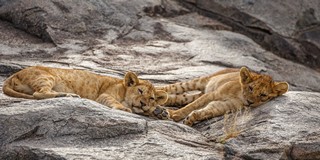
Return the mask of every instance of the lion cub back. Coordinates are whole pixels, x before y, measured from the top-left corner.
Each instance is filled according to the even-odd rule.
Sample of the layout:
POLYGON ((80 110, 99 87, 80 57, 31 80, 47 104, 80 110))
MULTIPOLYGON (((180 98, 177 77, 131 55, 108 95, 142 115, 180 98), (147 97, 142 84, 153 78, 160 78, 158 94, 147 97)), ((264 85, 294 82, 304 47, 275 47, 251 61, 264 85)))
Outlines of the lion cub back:
POLYGON ((87 71, 55 68, 51 68, 39 66, 34 66, 22 70, 16 73, 10 77, 5 81, 3 89, 5 94, 15 97, 28 98, 33 99, 32 95, 36 92, 43 92, 51 90, 56 92, 60 92, 73 93, 79 95, 84 98, 93 99, 93 100, 98 97, 100 88, 102 87, 103 82, 109 82, 110 84, 118 82, 120 80, 116 78, 104 77, 87 71), (13 91, 9 91, 11 87, 13 91))
POLYGON ((240 87, 240 82, 239 72, 231 72, 229 73, 225 73, 217 75, 212 76, 206 85, 205 89, 205 93, 216 91, 217 92, 223 92, 227 94, 230 94, 227 92, 234 93, 239 92, 235 89, 239 89, 240 87), (235 87, 235 86, 231 88, 229 87, 221 89, 223 88, 221 87, 225 87, 225 84, 229 84, 231 83, 234 85, 239 86, 239 87, 235 87))
POLYGON ((49 72, 55 77, 55 83, 56 83, 52 89, 53 90, 57 92, 65 92, 74 93, 81 96, 82 98, 86 98, 94 100, 98 97, 102 88, 114 84, 119 83, 121 80, 117 78, 105 77, 86 71, 82 70, 77 70, 57 69, 53 69, 49 72))

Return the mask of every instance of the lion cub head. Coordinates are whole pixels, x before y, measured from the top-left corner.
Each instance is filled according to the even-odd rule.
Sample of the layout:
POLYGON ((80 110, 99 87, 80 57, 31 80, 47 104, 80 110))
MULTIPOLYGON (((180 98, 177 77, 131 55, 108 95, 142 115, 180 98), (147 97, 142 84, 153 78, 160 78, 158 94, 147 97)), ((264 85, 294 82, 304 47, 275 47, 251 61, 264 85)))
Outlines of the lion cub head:
POLYGON ((140 108, 144 110, 145 111, 149 109, 149 107, 153 107, 155 106, 164 104, 167 100, 168 96, 166 92, 161 90, 156 90, 155 88, 149 81, 138 79, 137 75, 132 72, 129 72, 125 74, 124 85, 126 87, 125 100, 127 104, 131 107, 140 108))
POLYGON ((242 91, 245 102, 245 105, 255 107, 270 100, 287 92, 289 86, 287 82, 274 82, 270 76, 266 75, 259 74, 251 72, 247 69, 247 68, 243 67, 240 70, 240 81, 242 85, 242 91))

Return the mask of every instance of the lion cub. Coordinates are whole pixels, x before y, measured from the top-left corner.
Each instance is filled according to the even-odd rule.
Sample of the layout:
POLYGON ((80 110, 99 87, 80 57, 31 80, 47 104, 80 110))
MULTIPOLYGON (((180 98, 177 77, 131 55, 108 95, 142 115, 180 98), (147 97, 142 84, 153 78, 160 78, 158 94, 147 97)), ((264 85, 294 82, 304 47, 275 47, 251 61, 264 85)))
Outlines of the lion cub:
POLYGON ((170 94, 168 100, 165 105, 183 105, 187 104, 186 106, 177 110, 168 110, 170 116, 173 120, 178 121, 182 120, 184 118, 184 124, 191 126, 195 122, 222 115, 231 110, 235 110, 243 108, 245 106, 256 107, 270 100, 287 92, 288 90, 288 83, 284 82, 274 82, 270 76, 251 72, 247 68, 243 67, 240 69, 226 69, 209 76, 199 78, 186 82, 173 84, 166 86, 156 88, 166 91, 170 94), (191 94, 183 94, 184 92, 198 90, 203 93, 191 94))
MULTIPOLYGON (((3 91, 5 94, 13 97, 32 99, 42 99, 58 97, 80 97, 90 99, 98 102, 109 107, 130 112, 140 113, 145 112, 142 114, 151 114, 150 107, 154 107, 165 103, 167 99, 167 92, 160 90, 156 90, 152 84, 148 81, 138 79, 134 73, 130 72, 126 73, 124 79, 120 79, 106 76, 99 75, 82 70, 66 69, 52 68, 40 66, 35 66, 26 68, 12 75, 4 82, 3 91)), ((156 111, 160 114, 159 110, 156 111)))

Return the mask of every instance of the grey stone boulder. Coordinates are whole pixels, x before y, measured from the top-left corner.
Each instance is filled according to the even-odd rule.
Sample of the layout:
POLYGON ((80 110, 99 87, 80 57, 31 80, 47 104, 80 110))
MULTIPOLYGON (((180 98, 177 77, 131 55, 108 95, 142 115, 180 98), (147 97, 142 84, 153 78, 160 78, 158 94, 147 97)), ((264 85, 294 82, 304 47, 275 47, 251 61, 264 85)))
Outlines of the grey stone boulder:
POLYGON ((235 0, 231 1, 211 0, 199 0, 195 1, 191 0, 182 0, 181 3, 189 9, 197 10, 199 13, 218 20, 231 27, 233 31, 246 35, 262 46, 267 50, 279 55, 282 57, 298 62, 316 69, 319 69, 320 65, 320 58, 318 54, 320 50, 320 41, 319 37, 320 29, 320 2, 316 0, 305 0, 293 1, 289 0, 275 1, 270 2, 262 0, 235 0))
POLYGON ((222 116, 198 123, 192 128, 183 124, 170 121, 156 120, 146 117, 125 112, 111 109, 89 100, 74 98, 59 98, 43 100, 27 100, 11 98, 1 95, 0 120, 0 159, 73 159, 77 158, 92 159, 319 159, 320 127, 320 110, 319 106, 320 94, 311 92, 289 92, 284 95, 261 106, 250 110, 244 117, 240 117, 236 123, 240 132, 238 136, 226 139, 224 143, 219 143, 219 138, 225 135, 224 131, 226 126, 222 116))
POLYGON ((135 1, 128 3, 125 1, 119 1, 115 0, 109 1, 97 1, 93 0, 85 1, 43 0, 45 1, 30 0, 18 0, 12 1, 6 0, 1 2, 0 9, 0 18, 13 23, 15 27, 19 28, 40 38, 45 41, 53 42, 57 44, 61 44, 71 39, 78 39, 88 41, 104 37, 110 41, 114 40, 126 34, 137 24, 139 17, 140 19, 139 13, 143 11, 144 8, 160 4, 160 1, 156 0, 140 1, 135 1))
POLYGON ((189 159, 210 158, 219 159, 223 156, 222 152, 214 149, 214 145, 210 145, 201 134, 201 133, 187 126, 170 121, 161 121, 117 110, 114 110, 89 100, 73 98, 55 98, 57 99, 37 100, 28 100, 18 101, 14 99, 10 102, 8 101, 0 107, 0 159, 73 159, 77 158, 92 159, 148 159, 152 158, 157 159, 185 158, 189 159))

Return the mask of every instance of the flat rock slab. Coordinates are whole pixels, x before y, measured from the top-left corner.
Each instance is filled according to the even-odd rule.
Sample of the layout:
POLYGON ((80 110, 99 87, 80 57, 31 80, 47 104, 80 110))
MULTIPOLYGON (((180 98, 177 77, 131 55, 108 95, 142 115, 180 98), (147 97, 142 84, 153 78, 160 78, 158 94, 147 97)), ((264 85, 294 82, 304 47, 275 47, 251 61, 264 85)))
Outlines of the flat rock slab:
POLYGON ((212 18, 221 21, 229 26, 236 32, 247 35, 266 49, 282 57, 298 62, 316 69, 320 69, 320 58, 317 56, 320 50, 319 36, 320 30, 320 2, 317 0, 313 0, 289 1, 291 0, 275 1, 271 2, 262 0, 236 0, 232 1, 210 0, 181 0, 180 2, 190 10, 195 10, 202 14, 212 18))
POLYGON ((196 124, 193 128, 187 126, 180 123, 169 121, 154 120, 146 117, 111 109, 89 100, 74 98, 60 98, 41 100, 7 101, 0 109, 0 122, 1 154, 0 158, 4 159, 11 158, 28 158, 35 159, 50 158, 55 159, 92 158, 103 159, 107 157, 111 159, 138 159, 142 158, 169 159, 175 158, 190 159, 209 158, 213 159, 232 158, 272 159, 289 158, 297 159, 305 157, 309 159, 319 159, 320 129, 320 109, 318 105, 320 94, 309 92, 288 92, 288 93, 264 105, 251 110, 245 117, 239 117, 237 124, 241 133, 236 137, 228 139, 222 144, 216 140, 224 134, 224 123, 221 117, 216 118, 196 124))
POLYGON ((17 158, 28 159, 41 159, 43 158, 56 159, 92 158, 97 159, 147 159, 151 158, 160 159, 183 158, 194 159, 215 157, 219 159, 223 157, 222 151, 215 150, 213 145, 207 142, 205 137, 199 132, 187 126, 170 121, 165 121, 153 120, 145 117, 108 108, 90 100, 70 98, 55 98, 57 99, 23 101, 18 103, 9 103, 4 107, 0 107, 0 133, 1 159, 13 159, 17 158))

